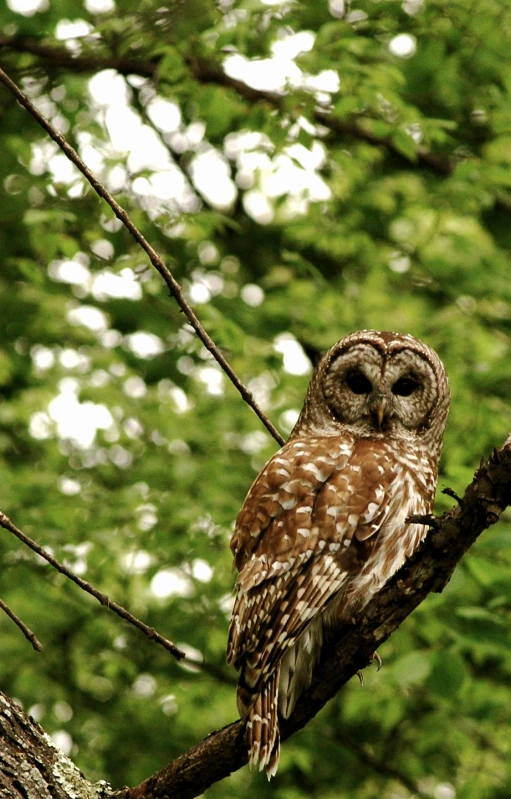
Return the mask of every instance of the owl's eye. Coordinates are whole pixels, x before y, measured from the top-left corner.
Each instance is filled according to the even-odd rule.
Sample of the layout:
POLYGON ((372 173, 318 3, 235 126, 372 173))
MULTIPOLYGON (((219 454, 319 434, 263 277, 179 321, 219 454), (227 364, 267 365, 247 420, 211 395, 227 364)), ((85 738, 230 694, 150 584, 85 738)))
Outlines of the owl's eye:
POLYGON ((361 395, 370 393, 372 388, 370 381, 359 371, 355 371, 348 375, 346 382, 350 390, 355 394, 361 395))
POLYGON ((417 381, 413 378, 409 377, 402 377, 397 380, 392 387, 392 393, 399 396, 406 397, 410 396, 416 389, 419 385, 417 381))

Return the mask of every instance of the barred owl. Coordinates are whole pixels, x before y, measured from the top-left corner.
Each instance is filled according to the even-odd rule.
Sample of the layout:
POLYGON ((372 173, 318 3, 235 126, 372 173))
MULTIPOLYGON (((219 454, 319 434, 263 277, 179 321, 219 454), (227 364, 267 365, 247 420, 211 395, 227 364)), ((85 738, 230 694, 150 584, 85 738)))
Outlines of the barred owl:
POLYGON ((238 711, 246 721, 249 762, 265 769, 269 778, 277 772, 280 749, 278 715, 289 717, 301 692, 310 684, 312 671, 320 656, 324 631, 354 617, 417 548, 426 533, 426 526, 407 522, 407 516, 432 512, 442 440, 449 407, 449 383, 437 353, 410 335, 366 330, 349 335, 335 344, 320 361, 311 379, 304 406, 288 442, 265 466, 253 484, 236 521, 231 547, 239 574, 229 636, 227 661, 241 671, 237 694, 238 711))

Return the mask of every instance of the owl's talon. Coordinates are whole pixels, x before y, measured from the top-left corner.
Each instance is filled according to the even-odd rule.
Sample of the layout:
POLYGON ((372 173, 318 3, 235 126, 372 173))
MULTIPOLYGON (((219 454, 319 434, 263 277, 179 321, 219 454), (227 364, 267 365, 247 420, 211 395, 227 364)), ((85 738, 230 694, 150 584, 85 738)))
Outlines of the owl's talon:
POLYGON ((377 672, 379 672, 382 667, 383 663, 382 659, 378 652, 376 651, 371 655, 370 662, 376 661, 377 667, 377 672))
MULTIPOLYGON (((377 651, 372 653, 369 659, 369 665, 376 660, 377 667, 377 671, 381 671, 380 670, 383 664, 382 660, 380 656, 377 651)), ((364 679, 362 670, 357 670, 356 673, 359 679, 361 687, 364 687, 364 679)))

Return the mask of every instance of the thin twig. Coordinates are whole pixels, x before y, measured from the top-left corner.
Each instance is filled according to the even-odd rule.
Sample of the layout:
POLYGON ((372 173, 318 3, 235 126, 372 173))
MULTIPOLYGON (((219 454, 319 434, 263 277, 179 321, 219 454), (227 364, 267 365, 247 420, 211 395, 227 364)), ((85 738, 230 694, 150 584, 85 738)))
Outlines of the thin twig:
POLYGON ((179 660, 184 658, 185 654, 172 642, 141 621, 127 610, 112 600, 105 594, 95 588, 64 565, 46 550, 34 541, 17 527, 5 514, 0 511, 0 526, 13 534, 21 541, 61 573, 70 579, 77 585, 119 616, 139 629, 149 638, 162 646, 179 660))
POLYGON ((270 433, 282 447, 284 439, 256 402, 255 398, 239 378, 217 346, 207 332, 184 297, 182 288, 162 259, 134 224, 127 213, 116 201, 88 168, 71 145, 65 139, 35 107, 29 99, 0 67, 0 80, 14 95, 18 101, 35 119, 85 177, 97 194, 107 202, 116 216, 124 225, 137 242, 147 254, 152 264, 159 273, 199 338, 216 360, 244 399, 251 407, 270 433))
POLYGON ((442 494, 443 494, 452 498, 461 506, 463 501, 459 496, 452 488, 448 487, 442 489, 442 494))
POLYGON ((25 637, 33 646, 34 650, 38 651, 42 651, 42 645, 35 635, 30 629, 0 597, 0 607, 11 619, 21 631, 25 637))

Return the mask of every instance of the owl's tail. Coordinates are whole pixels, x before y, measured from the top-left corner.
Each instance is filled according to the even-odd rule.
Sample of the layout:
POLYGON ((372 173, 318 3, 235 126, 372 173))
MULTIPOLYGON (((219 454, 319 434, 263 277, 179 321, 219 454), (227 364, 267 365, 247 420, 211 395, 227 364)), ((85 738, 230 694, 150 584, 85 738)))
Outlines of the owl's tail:
POLYGON ((259 764, 259 770, 265 769, 268 779, 275 775, 278 768, 280 753, 280 738, 277 712, 278 706, 278 689, 280 668, 278 667, 263 684, 260 691, 256 697, 247 714, 247 741, 249 753, 249 763, 251 767, 259 764))

